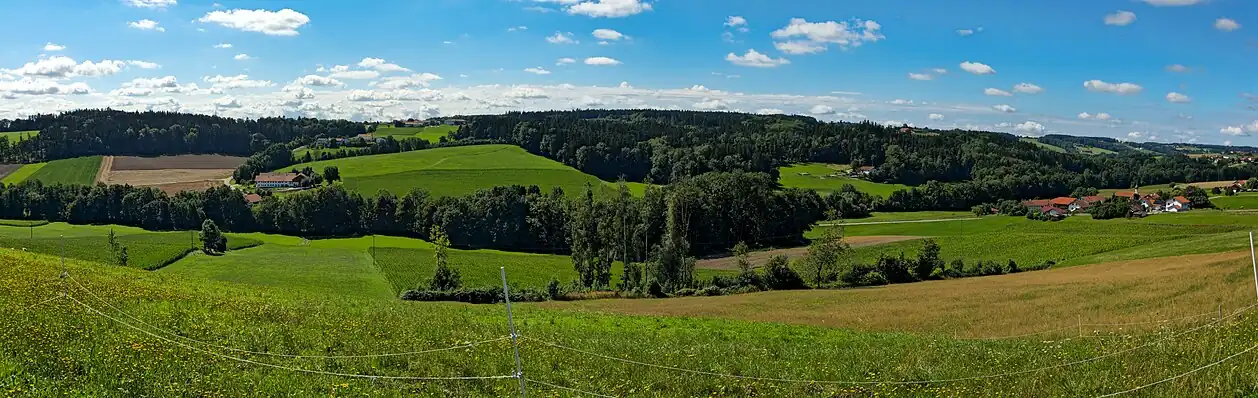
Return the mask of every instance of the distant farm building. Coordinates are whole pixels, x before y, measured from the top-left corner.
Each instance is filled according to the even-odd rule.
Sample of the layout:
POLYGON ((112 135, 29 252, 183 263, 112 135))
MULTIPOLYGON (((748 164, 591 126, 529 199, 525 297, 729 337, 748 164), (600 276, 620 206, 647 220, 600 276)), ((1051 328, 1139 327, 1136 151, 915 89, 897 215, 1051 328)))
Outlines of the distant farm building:
POLYGON ((1189 210, 1191 209, 1191 202, 1183 196, 1177 196, 1166 201, 1163 205, 1164 207, 1163 211, 1168 212, 1177 212, 1189 210))
POLYGON ((256 204, 261 202, 264 199, 260 195, 256 194, 248 194, 243 197, 249 206, 257 205, 256 204))
POLYGON ((467 123, 464 119, 445 119, 444 122, 445 125, 457 126, 461 126, 467 123))
POLYGON ((304 177, 298 173, 260 173, 255 179, 255 187, 264 189, 285 188, 293 188, 299 186, 304 177))
POLYGON ((1022 202, 1025 207, 1033 209, 1040 209, 1046 206, 1051 206, 1051 200, 1047 199, 1040 200, 1030 200, 1022 202))

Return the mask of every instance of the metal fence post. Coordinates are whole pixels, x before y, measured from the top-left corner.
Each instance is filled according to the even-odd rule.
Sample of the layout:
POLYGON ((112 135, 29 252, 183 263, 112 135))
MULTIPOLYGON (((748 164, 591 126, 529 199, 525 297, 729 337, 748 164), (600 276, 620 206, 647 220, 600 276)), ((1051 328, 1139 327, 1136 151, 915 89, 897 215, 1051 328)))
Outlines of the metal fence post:
POLYGON ((513 344, 516 367, 516 378, 519 380, 521 396, 527 398, 526 385, 523 374, 521 360, 519 352, 518 336, 514 324, 508 285, 505 273, 505 267, 500 267, 500 272, 503 284, 504 299, 506 304, 511 339, 513 344))

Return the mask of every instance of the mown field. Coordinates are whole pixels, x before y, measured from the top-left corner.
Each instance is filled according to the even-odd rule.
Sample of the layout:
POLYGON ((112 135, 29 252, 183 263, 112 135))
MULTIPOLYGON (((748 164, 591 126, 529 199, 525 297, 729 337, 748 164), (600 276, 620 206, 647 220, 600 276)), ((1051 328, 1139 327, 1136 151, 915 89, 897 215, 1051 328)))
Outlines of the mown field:
POLYGON ((38 136, 39 132, 37 129, 33 131, 26 131, 4 132, 0 132, 0 137, 4 137, 6 139, 11 143, 19 142, 32 137, 38 136))
POLYGON ((18 169, 4 176, 0 181, 6 184, 15 184, 24 181, 44 167, 48 163, 35 163, 33 164, 29 164, 23 165, 18 169))
POLYGON ((1211 198, 1210 201, 1217 207, 1221 209, 1236 210, 1249 210, 1258 209, 1258 193, 1240 193, 1234 196, 1220 196, 1211 198))
MULTIPOLYGON (((1150 264, 1130 264, 1106 273, 1078 268, 1040 273, 840 291, 780 292, 713 298, 563 302, 517 305, 513 314, 522 340, 520 353, 530 392, 533 396, 571 396, 541 382, 612 396, 972 396, 1000 394, 1015 396, 1094 396, 1133 388, 1177 375, 1252 347, 1258 320, 1245 313, 1214 323, 1210 315, 1138 329, 1090 324, 1150 321, 1237 310, 1254 302, 1246 263, 1234 256, 1150 264), (996 336, 1065 327, 1059 334, 1006 340, 961 340, 952 336, 996 336), (700 375, 606 359, 619 358, 715 374, 700 375), (669 308, 674 313, 654 314, 649 308, 669 308), (838 328, 809 325, 823 321, 843 326, 838 328), (757 380, 718 375, 799 380, 757 380), (647 310, 618 308, 614 305, 639 305, 647 310), (917 333, 866 331, 883 328, 917 333), (777 317, 771 323, 747 319, 777 317), (1115 337, 1077 338, 1079 334, 1115 337)), ((0 249, 0 357, 0 391, 5 395, 32 396, 487 396, 514 396, 520 387, 515 379, 415 381, 308 373, 406 377, 470 377, 508 375, 515 371, 510 342, 498 339, 508 334, 503 306, 411 302, 289 289, 263 289, 241 284, 72 261, 66 264, 71 278, 59 284, 57 259, 0 249), (369 358, 291 358, 260 354, 338 356, 422 351, 454 346, 455 350, 369 358), (45 303, 65 290, 70 297, 45 303)), ((1256 391, 1258 356, 1239 356, 1226 363, 1144 391, 1159 396, 1245 395, 1256 391)))
POLYGON ((779 182, 783 187, 815 190, 824 193, 840 190, 845 185, 853 185, 857 190, 885 198, 895 191, 909 188, 905 185, 876 183, 860 179, 851 178, 846 176, 848 166, 829 165, 818 163, 808 163, 779 167, 779 182), (837 177, 828 177, 828 175, 838 173, 837 177), (808 173, 808 175, 800 175, 800 173, 808 173))
POLYGON ((37 168, 23 179, 19 175, 26 171, 27 167, 22 168, 5 178, 5 182, 19 182, 29 179, 38 180, 46 184, 71 184, 90 185, 94 184, 100 168, 102 157, 98 156, 83 157, 50 161, 37 168))
POLYGON ((436 196, 454 196, 503 185, 537 185, 547 192, 553 187, 561 187, 566 193, 583 192, 587 183, 603 191, 614 185, 560 163, 528 153, 518 147, 507 145, 480 145, 431 149, 390 154, 362 156, 301 164, 283 169, 311 167, 319 171, 328 166, 335 166, 339 168, 345 186, 366 195, 375 195, 382 189, 400 196, 415 188, 422 188, 436 196))
POLYGON ((1053 145, 1044 143, 1034 138, 1030 137, 1023 137, 1019 139, 1024 142, 1032 143, 1041 148, 1049 151, 1061 153, 1065 153, 1066 150, 1060 147, 1053 145))
MULTIPOLYGON (((0 223, 0 248, 54 255, 64 254, 67 258, 113 264, 114 258, 108 243, 108 233, 113 229, 119 243, 127 248, 129 259, 127 266, 141 269, 154 270, 170 264, 196 250, 199 244, 193 232, 152 232, 130 227, 112 226, 81 226, 62 223, 50 223, 6 220, 0 223)), ((245 238, 229 240, 229 250, 253 246, 262 242, 245 238)))
POLYGON ((458 126, 443 125, 437 126, 413 127, 395 127, 387 125, 380 125, 373 134, 378 137, 388 136, 392 136, 396 139, 418 138, 433 143, 439 142, 440 138, 448 136, 458 130, 458 126))

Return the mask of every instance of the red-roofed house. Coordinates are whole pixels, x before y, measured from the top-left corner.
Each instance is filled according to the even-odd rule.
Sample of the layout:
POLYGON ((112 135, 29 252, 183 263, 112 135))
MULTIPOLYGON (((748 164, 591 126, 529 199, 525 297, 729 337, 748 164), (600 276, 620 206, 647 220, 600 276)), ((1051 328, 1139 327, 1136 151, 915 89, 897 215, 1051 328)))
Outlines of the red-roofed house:
POLYGON ((1047 206, 1051 206, 1051 200, 1047 199, 1041 199, 1037 200, 1028 200, 1021 203, 1026 207, 1034 209, 1038 209, 1047 206))
POLYGON ((1041 213, 1047 216, 1054 218, 1059 218, 1067 216, 1066 210, 1050 205, 1040 208, 1041 213))
POLYGON ((1191 209, 1191 202, 1183 196, 1177 196, 1172 198, 1164 203, 1164 211, 1169 212, 1177 212, 1189 210, 1191 209))
POLYGON ((1092 207, 1102 202, 1105 198, 1101 196, 1086 196, 1076 200, 1071 206, 1071 211, 1086 211, 1092 207))
POLYGON ((298 173, 260 173, 255 179, 255 186, 262 189, 283 188, 290 188, 297 187, 305 177, 298 173))
POLYGON ((1065 210, 1069 210, 1071 206, 1077 199, 1069 197, 1059 197, 1050 200, 1050 205, 1065 210))
POLYGON ((248 205, 251 206, 261 202, 264 199, 260 195, 256 194, 247 194, 244 198, 248 205))

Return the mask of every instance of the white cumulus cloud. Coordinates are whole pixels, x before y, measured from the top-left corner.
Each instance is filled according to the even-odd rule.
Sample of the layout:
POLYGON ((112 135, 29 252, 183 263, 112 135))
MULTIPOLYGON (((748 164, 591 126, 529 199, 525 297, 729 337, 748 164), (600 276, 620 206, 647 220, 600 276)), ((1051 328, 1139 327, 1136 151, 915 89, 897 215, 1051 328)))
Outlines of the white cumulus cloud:
POLYGON ((1214 26, 1217 29, 1222 31, 1229 32, 1237 30, 1241 28, 1241 25, 1233 19, 1225 18, 1221 18, 1216 20, 1214 26))
POLYGON ((532 68, 527 68, 523 70, 526 72, 531 73, 539 75, 547 75, 551 73, 551 72, 543 68, 539 67, 534 67, 532 68))
POLYGON ((624 39, 628 39, 629 37, 615 30, 609 29, 597 29, 592 32, 592 36, 598 39, 603 40, 608 40, 615 41, 624 39))
POLYGON ((927 81, 935 79, 934 76, 929 74, 915 73, 908 73, 908 77, 913 80, 927 81))
POLYGON ((178 0, 122 0, 122 3, 131 7, 142 8, 164 8, 176 5, 178 0))
POLYGON ((556 61, 556 65, 560 66, 572 64, 576 62, 576 60, 572 58, 561 58, 556 61))
POLYGON ((66 47, 61 45, 55 44, 51 42, 48 42, 43 48, 44 51, 51 52, 61 51, 65 49, 66 47))
POLYGON ((247 54, 242 53, 232 57, 236 60, 241 61, 254 59, 252 57, 247 54))
POLYGON ((212 88, 223 90, 246 88, 260 88, 274 86, 274 82, 263 80, 250 80, 247 75, 242 74, 234 76, 226 76, 220 75, 203 77, 203 80, 213 84, 212 88))
POLYGON ((1045 131, 1045 127, 1041 124, 1037 122, 1031 121, 1027 121, 1022 123, 1021 123, 1014 126, 1013 129, 1015 132, 1024 134, 1033 135, 1040 135, 1045 131))
POLYGON ((984 90, 984 94, 990 96, 1012 96, 1012 94, 1006 91, 994 88, 988 88, 984 90))
POLYGON ((362 68, 371 69, 381 72, 410 72, 410 69, 401 66, 393 63, 389 63, 383 59, 379 58, 372 58, 368 57, 360 61, 357 65, 362 68))
POLYGON ((238 9, 223 11, 212 11, 197 20, 203 23, 214 23, 230 28, 248 32, 259 32, 267 35, 282 36, 294 36, 299 35, 298 29, 311 21, 305 14, 286 8, 278 11, 238 9))
POLYGON ((928 118, 933 121, 940 121, 945 119, 945 116, 941 114, 936 113, 928 114, 928 118))
POLYGON ((1009 105, 1005 104, 997 105, 991 108, 997 111, 1007 113, 1013 113, 1017 112, 1017 109, 1009 105))
POLYGON ((1014 86, 1013 91, 1020 93, 1027 94, 1038 94, 1043 92, 1045 90, 1043 88, 1037 85, 1030 83, 1020 83, 1014 86))
POLYGON ((774 44, 779 50, 793 54, 813 53, 825 50, 826 44, 834 44, 845 50, 881 40, 886 38, 881 32, 881 26, 877 21, 855 19, 851 21, 838 22, 834 21, 818 22, 810 22, 802 18, 792 18, 788 25, 772 32, 770 36, 780 41, 774 44))
POLYGON ((601 66, 610 66, 619 65, 623 63, 618 60, 611 58, 598 56, 600 57, 590 57, 585 59, 584 62, 586 65, 601 66))
POLYGON ((1173 103, 1188 103, 1192 101, 1190 97, 1184 94, 1179 93, 1175 92, 1171 92, 1166 95, 1166 101, 1173 103))
POLYGON ((617 18, 626 17, 639 14, 653 9, 652 4, 642 0, 592 0, 578 3, 572 5, 567 8, 568 13, 574 15, 583 15, 591 17, 617 18))
POLYGON ((1167 66, 1166 70, 1170 72, 1179 73, 1191 73, 1191 68, 1184 65, 1177 64, 1167 66))
POLYGON ((555 44, 576 44, 580 43, 572 38, 572 33, 555 32, 555 34, 546 38, 546 41, 555 44))
POLYGON ((1135 13, 1128 11, 1117 11, 1116 13, 1105 15, 1104 21, 1106 25, 1121 26, 1126 26, 1136 21, 1137 18, 1135 13))
POLYGON ((990 66, 982 63, 966 61, 960 64, 960 69, 975 75, 987 75, 994 74, 997 72, 990 66))
POLYGON ((764 54, 758 52, 753 49, 749 49, 744 55, 740 56, 734 53, 729 53, 725 58, 727 61, 737 65, 750 67, 771 68, 783 65, 790 64, 789 60, 780 57, 775 59, 764 54))
POLYGON ((1083 86, 1090 91, 1112 93, 1122 95, 1132 95, 1137 94, 1143 91, 1143 87, 1133 83, 1110 83, 1099 80, 1090 80, 1083 83, 1083 86))
POLYGON ((164 32, 165 28, 160 26, 158 22, 151 20, 147 19, 143 19, 138 21, 128 22, 127 25, 132 28, 143 30, 151 30, 159 32, 164 32))

